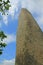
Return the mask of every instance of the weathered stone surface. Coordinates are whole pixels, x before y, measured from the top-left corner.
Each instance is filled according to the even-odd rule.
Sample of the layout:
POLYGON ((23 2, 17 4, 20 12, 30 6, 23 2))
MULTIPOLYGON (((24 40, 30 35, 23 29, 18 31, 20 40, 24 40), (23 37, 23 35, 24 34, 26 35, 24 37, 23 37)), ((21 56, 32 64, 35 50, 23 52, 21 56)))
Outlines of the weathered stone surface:
POLYGON ((16 36, 17 41, 17 45, 16 54, 16 61, 15 65, 43 65, 43 33, 40 28, 31 14, 31 13, 26 10, 27 9, 22 8, 19 16, 18 28, 17 33, 17 38, 16 36))

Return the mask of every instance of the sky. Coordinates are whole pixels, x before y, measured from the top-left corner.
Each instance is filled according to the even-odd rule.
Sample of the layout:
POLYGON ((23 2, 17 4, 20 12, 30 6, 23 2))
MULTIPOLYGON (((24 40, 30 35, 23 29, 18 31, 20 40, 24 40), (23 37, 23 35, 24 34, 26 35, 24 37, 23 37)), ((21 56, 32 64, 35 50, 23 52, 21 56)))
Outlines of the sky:
POLYGON ((8 12, 8 15, 1 15, 0 13, 0 18, 2 18, 0 21, 0 30, 3 30, 4 32, 7 36, 7 38, 2 41, 5 42, 6 42, 7 46, 2 50, 4 50, 2 55, 0 55, 0 65, 15 65, 16 49, 16 34, 18 26, 18 20, 19 14, 21 10, 21 8, 25 8, 29 11, 30 11, 33 16, 37 22, 43 32, 43 0, 10 0, 11 7, 10 8, 8 12))

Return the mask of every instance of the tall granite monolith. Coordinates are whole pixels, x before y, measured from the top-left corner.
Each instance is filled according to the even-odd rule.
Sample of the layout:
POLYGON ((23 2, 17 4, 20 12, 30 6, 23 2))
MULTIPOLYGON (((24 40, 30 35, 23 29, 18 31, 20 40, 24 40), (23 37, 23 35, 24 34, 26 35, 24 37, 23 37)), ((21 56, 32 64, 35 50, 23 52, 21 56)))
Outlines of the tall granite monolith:
POLYGON ((35 20, 30 12, 26 9, 22 8, 19 16, 18 25, 17 33, 16 40, 16 58, 15 65, 43 65, 43 33, 35 20))

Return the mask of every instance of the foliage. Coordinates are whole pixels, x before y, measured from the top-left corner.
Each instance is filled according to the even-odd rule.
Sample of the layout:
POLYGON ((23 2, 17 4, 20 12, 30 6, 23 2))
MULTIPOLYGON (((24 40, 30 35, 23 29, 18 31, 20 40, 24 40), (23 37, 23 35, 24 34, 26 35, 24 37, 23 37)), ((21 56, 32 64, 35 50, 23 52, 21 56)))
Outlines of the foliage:
POLYGON ((3 48, 4 47, 6 46, 6 43, 3 43, 4 38, 8 38, 7 37, 2 30, 1 32, 0 30, 0 54, 2 54, 3 48))
POLYGON ((7 12, 11 6, 9 3, 11 2, 9 0, 5 1, 4 0, 0 0, 0 12, 3 12, 1 13, 5 15, 5 12, 7 12))
MULTIPOLYGON (((0 13, 2 13, 2 15, 6 15, 5 14, 9 9, 11 7, 10 2, 9 0, 4 1, 6 0, 0 0, 0 13)), ((2 54, 3 48, 4 47, 6 46, 6 43, 3 43, 4 38, 8 38, 7 37, 2 30, 1 32, 0 30, 0 56, 2 54)), ((1 18, 0 20, 1 22, 1 18)))

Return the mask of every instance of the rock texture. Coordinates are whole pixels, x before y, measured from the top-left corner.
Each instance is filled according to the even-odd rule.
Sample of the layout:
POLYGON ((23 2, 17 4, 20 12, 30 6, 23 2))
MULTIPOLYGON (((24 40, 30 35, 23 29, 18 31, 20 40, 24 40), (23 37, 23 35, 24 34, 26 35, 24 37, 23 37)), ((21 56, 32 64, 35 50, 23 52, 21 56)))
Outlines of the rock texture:
POLYGON ((33 17, 30 12, 27 11, 29 10, 27 10, 23 8, 22 7, 19 17, 18 27, 17 34, 17 38, 16 36, 17 42, 16 55, 16 61, 15 65, 43 65, 43 33, 38 25, 33 17))

